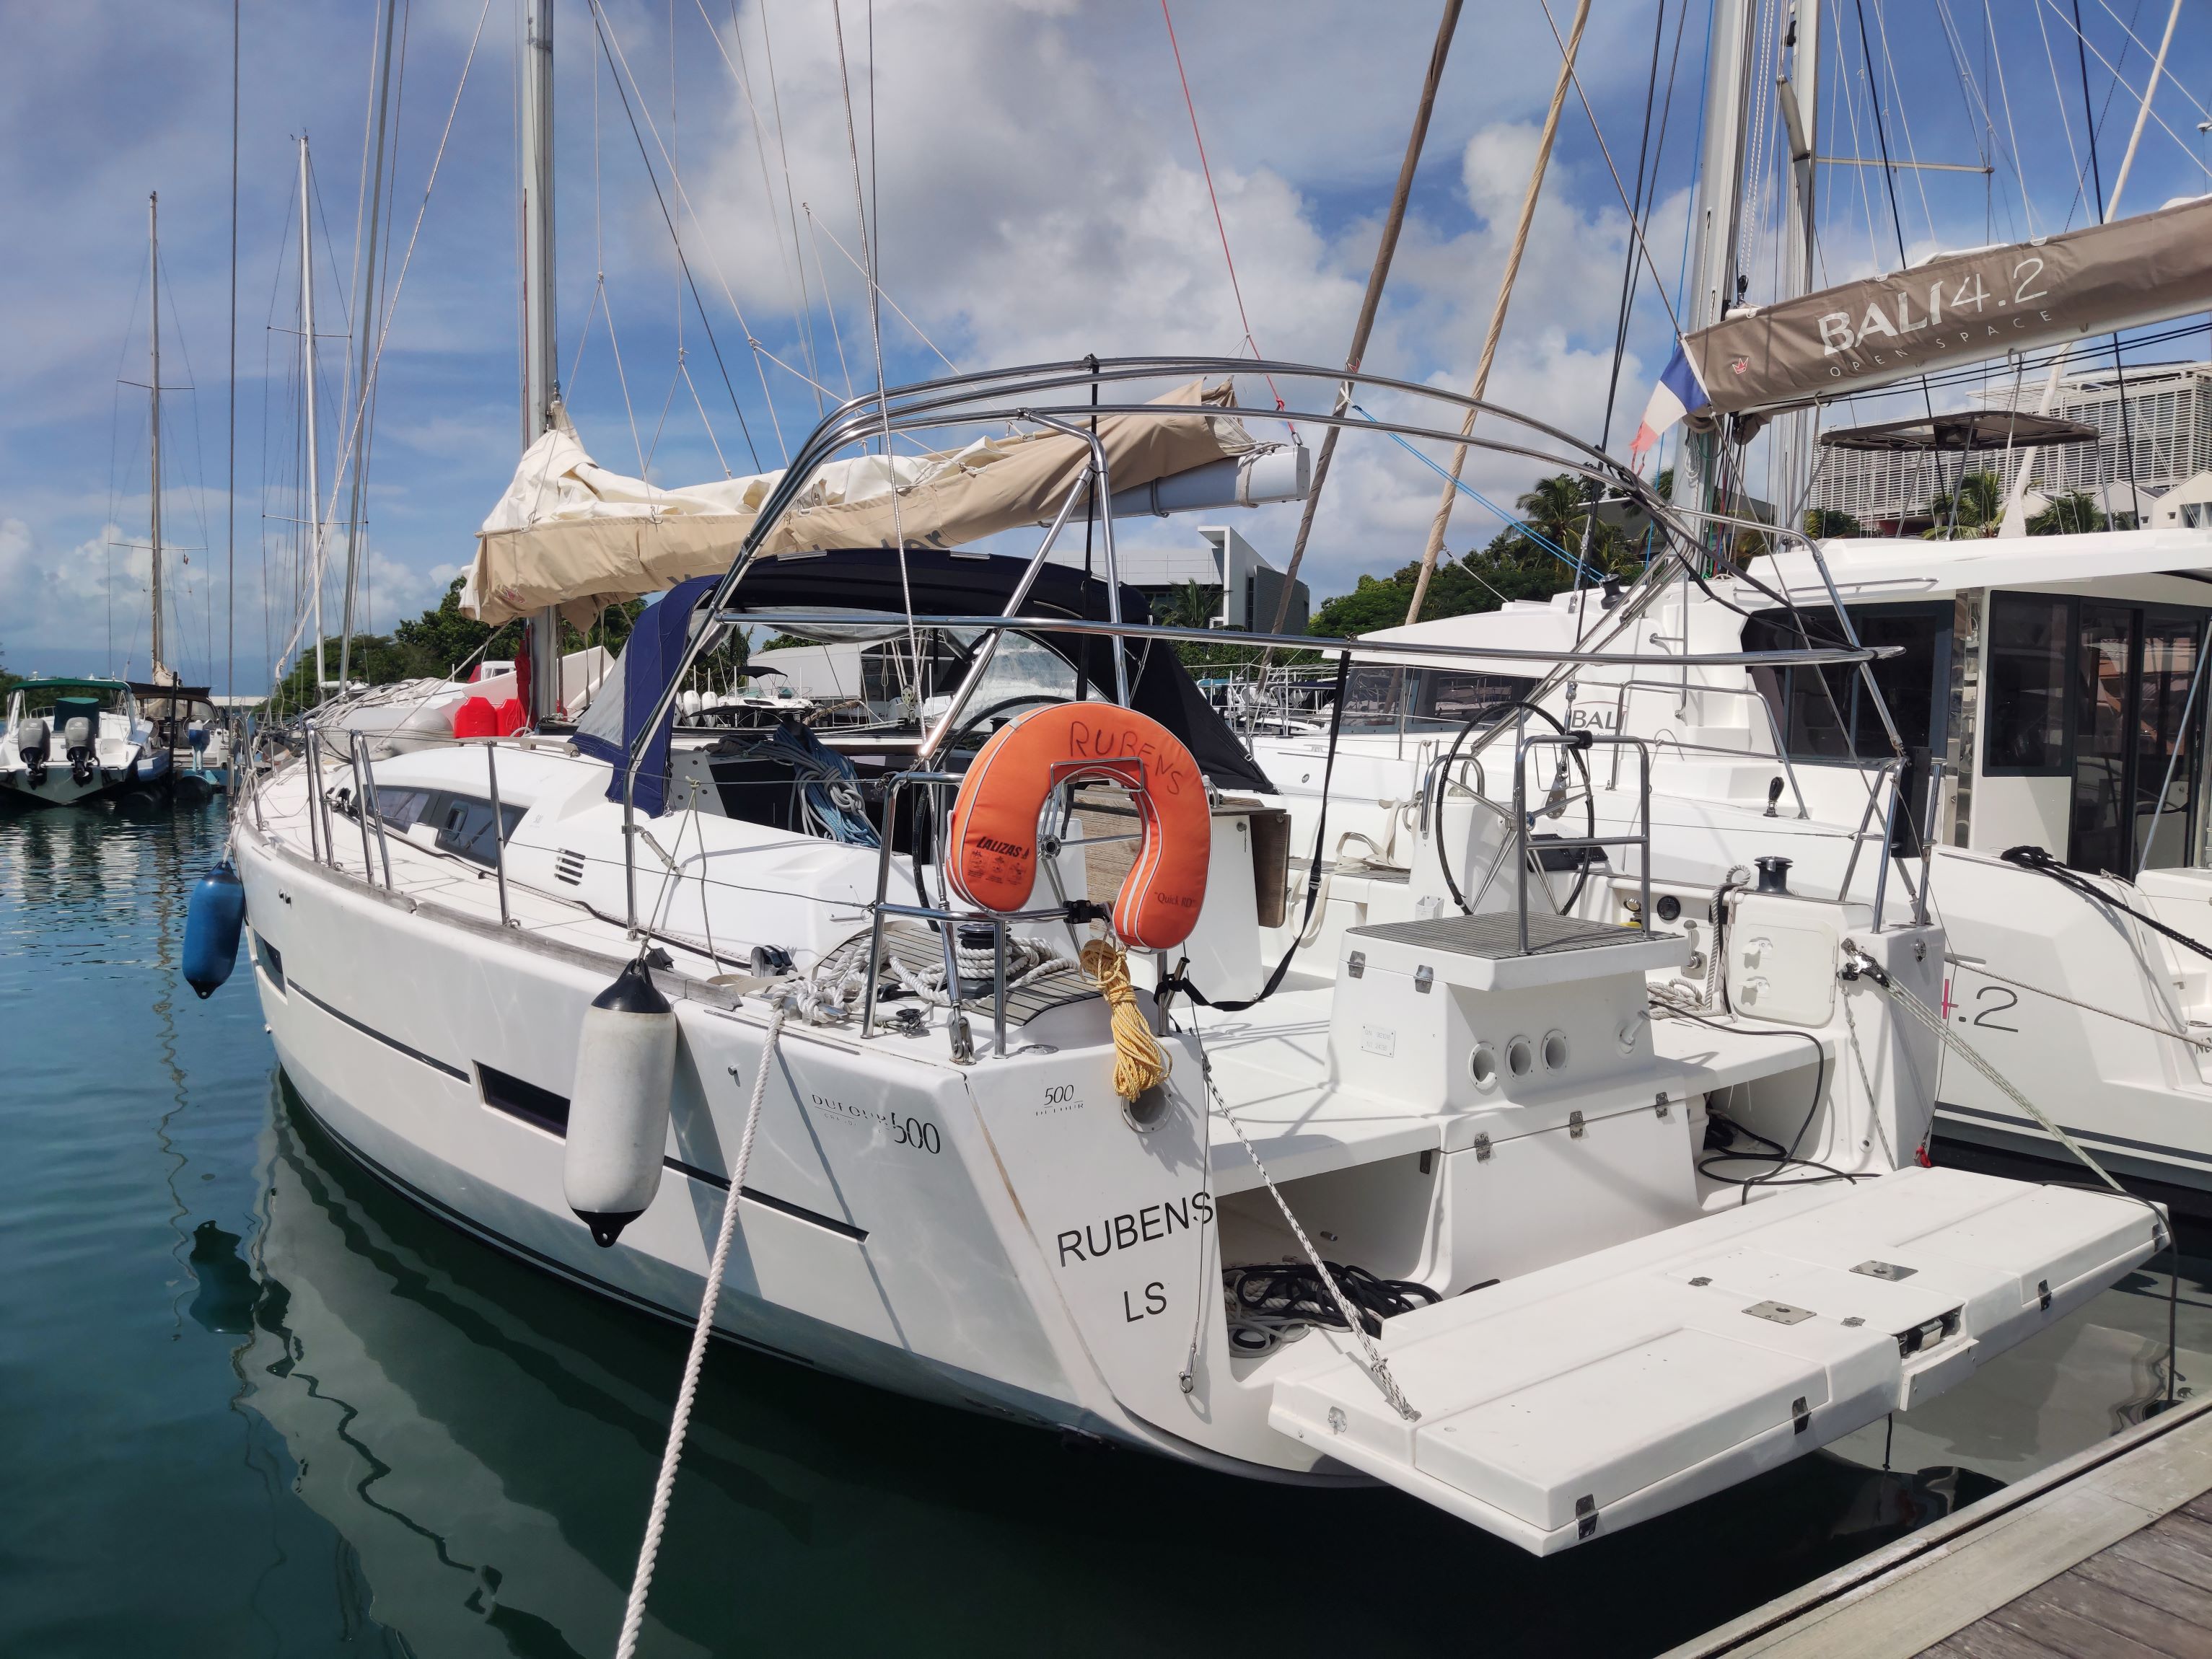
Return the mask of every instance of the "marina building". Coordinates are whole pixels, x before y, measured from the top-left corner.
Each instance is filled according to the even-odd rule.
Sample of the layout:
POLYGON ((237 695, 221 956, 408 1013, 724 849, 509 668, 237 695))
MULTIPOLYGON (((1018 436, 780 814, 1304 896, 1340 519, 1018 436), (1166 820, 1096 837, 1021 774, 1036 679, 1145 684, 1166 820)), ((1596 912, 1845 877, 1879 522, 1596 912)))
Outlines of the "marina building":
MULTIPOLYGON (((2212 471, 2212 362, 2129 367, 2123 376, 2108 365, 2066 377, 2049 413, 2095 428, 2098 441, 2044 448, 2038 454, 2027 504, 2032 514, 2054 496, 2080 492, 2093 495, 2107 514, 2137 514, 2151 523, 2212 524, 2212 478, 2199 477, 2212 471), (2160 500, 2174 492, 2173 510, 2161 513, 2160 500)), ((1814 507, 1847 514, 1871 531, 1920 528, 1930 520, 1930 501, 1951 489, 1960 473, 1960 457, 1923 453, 1857 452, 1823 447, 1810 501, 1814 507)), ((2043 391, 2039 379, 1975 398, 1984 406, 2036 409, 2043 391)), ((1972 456, 1966 470, 1996 472, 2010 488, 2021 457, 2017 453, 1972 456)))

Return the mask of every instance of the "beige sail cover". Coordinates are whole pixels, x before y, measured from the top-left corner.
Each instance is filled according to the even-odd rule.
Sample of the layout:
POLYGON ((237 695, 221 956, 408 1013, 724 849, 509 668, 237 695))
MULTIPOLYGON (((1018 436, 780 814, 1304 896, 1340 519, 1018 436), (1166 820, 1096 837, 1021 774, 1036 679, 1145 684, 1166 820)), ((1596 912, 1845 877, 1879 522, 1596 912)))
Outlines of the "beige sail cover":
POLYGON ((2050 346, 2212 307, 2212 195, 2171 204, 2153 213, 2026 242, 1940 256, 1908 270, 1833 287, 1773 305, 1739 311, 1683 341, 1713 408, 1728 412, 1785 407, 1894 382, 1940 368, 2050 346))
MULTIPOLYGON (((554 605, 580 628, 606 605, 726 569, 782 474, 779 471, 676 489, 659 488, 599 467, 564 420, 526 449, 512 483, 478 532, 478 550, 459 600, 464 612, 494 624, 554 605)), ((908 547, 949 548, 1052 517, 1088 465, 1088 444, 1074 436, 1048 433, 980 438, 957 450, 890 459, 872 454, 827 464, 817 472, 761 550, 768 553, 895 545, 901 532, 908 547)), ((1205 411, 1233 404, 1233 382, 1208 387, 1195 380, 1152 401, 1162 407, 1188 407, 1189 414, 1103 416, 1098 426, 1114 491, 1146 483, 1247 452, 1255 443, 1238 421, 1205 411)))

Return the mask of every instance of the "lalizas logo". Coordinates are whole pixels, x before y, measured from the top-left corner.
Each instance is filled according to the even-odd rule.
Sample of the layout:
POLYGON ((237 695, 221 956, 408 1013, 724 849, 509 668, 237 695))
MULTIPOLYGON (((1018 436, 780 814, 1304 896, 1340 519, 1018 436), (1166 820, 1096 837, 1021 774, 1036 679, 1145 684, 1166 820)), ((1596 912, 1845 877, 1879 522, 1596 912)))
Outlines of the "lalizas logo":
POLYGON ((987 836, 975 837, 971 844, 978 849, 1014 858, 1025 858, 1030 850, 1025 846, 1001 841, 987 836))

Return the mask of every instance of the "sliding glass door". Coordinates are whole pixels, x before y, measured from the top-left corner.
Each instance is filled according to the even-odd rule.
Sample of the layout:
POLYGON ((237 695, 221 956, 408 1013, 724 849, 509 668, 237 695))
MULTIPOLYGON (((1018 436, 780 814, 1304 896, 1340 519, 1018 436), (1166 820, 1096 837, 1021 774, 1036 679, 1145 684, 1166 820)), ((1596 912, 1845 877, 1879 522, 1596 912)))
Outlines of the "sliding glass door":
POLYGON ((2068 863, 2077 868, 2132 876, 2139 866, 2190 863, 2197 830, 2196 787, 2204 726, 2202 689, 2194 708, 2188 705, 2203 645, 2203 613, 2153 607, 2118 605, 2083 600, 2079 608, 2075 656, 2073 784, 2068 863))

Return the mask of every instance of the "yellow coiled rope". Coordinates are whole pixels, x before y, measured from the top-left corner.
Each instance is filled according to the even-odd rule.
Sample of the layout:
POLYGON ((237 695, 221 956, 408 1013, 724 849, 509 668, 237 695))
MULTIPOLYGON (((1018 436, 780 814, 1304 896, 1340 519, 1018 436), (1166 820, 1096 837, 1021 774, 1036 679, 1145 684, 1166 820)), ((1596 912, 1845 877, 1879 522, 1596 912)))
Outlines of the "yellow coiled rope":
POLYGON ((1125 950, 1112 939, 1099 939, 1083 945, 1079 964, 1087 981, 1099 989, 1109 1006, 1111 1030, 1115 1048, 1115 1090, 1121 1098, 1133 1102, 1165 1080, 1171 1068, 1170 1056, 1159 1045, 1139 1005, 1132 983, 1125 950))

